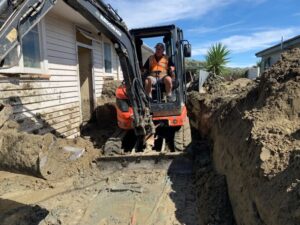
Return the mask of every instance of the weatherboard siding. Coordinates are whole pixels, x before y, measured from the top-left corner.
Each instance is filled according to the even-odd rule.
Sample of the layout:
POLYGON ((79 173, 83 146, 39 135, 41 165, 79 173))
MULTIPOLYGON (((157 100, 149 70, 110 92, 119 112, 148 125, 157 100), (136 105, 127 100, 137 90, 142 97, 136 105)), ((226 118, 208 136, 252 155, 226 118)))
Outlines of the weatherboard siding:
MULTIPOLYGON (((79 86, 79 82, 76 44, 75 27, 73 23, 50 14, 46 18, 45 25, 46 23, 46 43, 48 64, 48 68, 50 75, 50 82, 63 83, 67 85, 58 88, 59 94, 56 99, 52 100, 48 97, 51 105, 50 109, 59 105, 66 104, 62 110, 51 112, 52 118, 47 117, 47 120, 54 121, 53 125, 50 126, 65 137, 73 137, 79 134, 79 129, 81 122, 80 97, 79 86), (74 105, 67 105, 67 103, 73 103, 74 105)), ((45 133, 49 132, 49 128, 43 128, 40 132, 45 133)))

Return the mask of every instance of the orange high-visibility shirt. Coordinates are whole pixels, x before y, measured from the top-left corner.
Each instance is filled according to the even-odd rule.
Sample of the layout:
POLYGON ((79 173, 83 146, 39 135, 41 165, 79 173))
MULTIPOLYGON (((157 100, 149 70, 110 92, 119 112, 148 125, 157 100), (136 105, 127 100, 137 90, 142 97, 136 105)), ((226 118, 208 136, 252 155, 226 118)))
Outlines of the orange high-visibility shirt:
POLYGON ((157 71, 161 71, 159 75, 157 76, 162 77, 166 75, 167 75, 169 60, 167 56, 163 55, 159 61, 156 60, 155 55, 153 55, 149 57, 149 68, 152 76, 156 76, 155 75, 153 72, 157 71))

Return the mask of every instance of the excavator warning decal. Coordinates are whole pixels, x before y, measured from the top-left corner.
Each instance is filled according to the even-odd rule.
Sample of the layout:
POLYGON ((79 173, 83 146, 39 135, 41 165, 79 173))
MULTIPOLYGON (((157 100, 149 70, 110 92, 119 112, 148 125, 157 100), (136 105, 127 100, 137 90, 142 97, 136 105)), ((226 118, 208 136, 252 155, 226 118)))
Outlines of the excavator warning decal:
POLYGON ((104 17, 101 15, 100 14, 100 19, 111 29, 119 36, 121 37, 122 35, 120 31, 111 23, 104 17))
POLYGON ((14 42, 17 38, 17 30, 14 28, 7 34, 6 39, 8 39, 11 43, 14 42))

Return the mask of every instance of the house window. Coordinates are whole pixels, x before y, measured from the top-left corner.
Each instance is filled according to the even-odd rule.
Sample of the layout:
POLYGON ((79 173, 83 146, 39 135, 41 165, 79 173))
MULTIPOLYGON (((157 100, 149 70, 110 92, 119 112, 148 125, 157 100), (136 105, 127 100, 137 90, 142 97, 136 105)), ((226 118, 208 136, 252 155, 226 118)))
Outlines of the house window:
POLYGON ((39 25, 34 26, 22 39, 22 46, 16 46, 5 58, 3 69, 0 68, 1 72, 16 73, 38 73, 45 72, 41 70, 46 68, 43 62, 41 49, 41 45, 40 30, 39 25), (5 67, 9 67, 6 70, 5 67))
POLYGON ((105 72, 108 73, 112 73, 112 61, 111 46, 109 43, 104 43, 104 56, 105 72))
POLYGON ((22 44, 23 58, 24 67, 35 68, 41 68, 41 59, 40 44, 40 40, 37 26, 36 26, 26 34, 23 38, 22 44))
POLYGON ((264 69, 268 69, 271 65, 271 57, 267 57, 269 58, 264 59, 264 69))

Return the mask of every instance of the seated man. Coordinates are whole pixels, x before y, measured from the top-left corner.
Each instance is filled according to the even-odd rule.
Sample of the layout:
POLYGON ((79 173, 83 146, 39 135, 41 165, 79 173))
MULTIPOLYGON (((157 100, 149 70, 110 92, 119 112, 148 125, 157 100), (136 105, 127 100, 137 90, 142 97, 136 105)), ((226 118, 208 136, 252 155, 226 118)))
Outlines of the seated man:
POLYGON ((175 79, 175 74, 174 72, 175 68, 168 56, 164 55, 164 44, 160 43, 157 43, 155 47, 156 50, 154 55, 150 56, 147 60, 143 68, 145 73, 149 74, 146 79, 145 82, 145 90, 147 95, 151 98, 152 98, 152 85, 156 85, 156 82, 164 83, 168 102, 172 102, 176 100, 174 98, 172 95, 172 79, 175 79))

